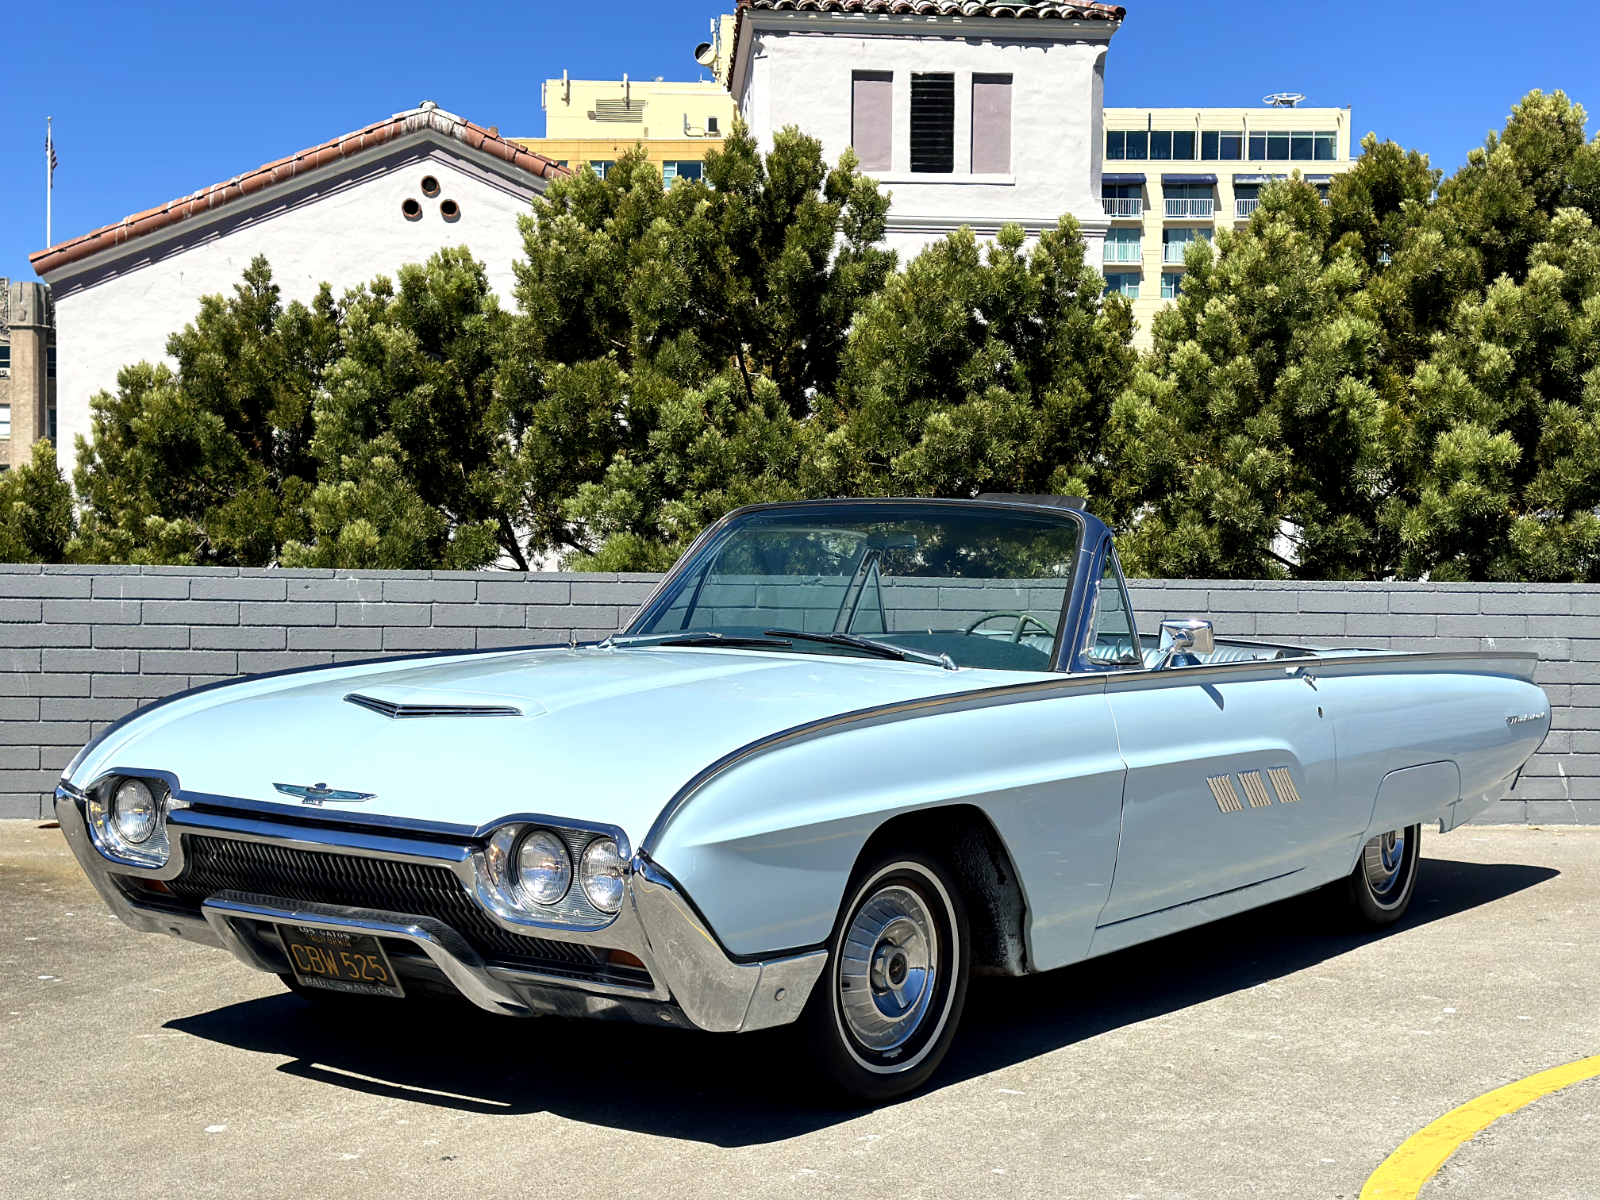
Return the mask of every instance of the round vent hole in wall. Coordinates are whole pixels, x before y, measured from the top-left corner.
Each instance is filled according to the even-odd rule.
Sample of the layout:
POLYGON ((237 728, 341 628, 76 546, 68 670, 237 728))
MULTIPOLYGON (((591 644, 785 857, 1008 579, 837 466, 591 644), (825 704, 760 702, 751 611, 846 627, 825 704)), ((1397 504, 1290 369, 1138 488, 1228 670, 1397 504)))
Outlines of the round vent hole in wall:
POLYGON ((402 213, 407 220, 412 221, 420 220, 422 214, 422 206, 415 198, 407 198, 401 205, 402 213))
POLYGON ((459 219, 460 213, 459 205, 453 200, 447 199, 440 204, 440 212, 443 218, 448 222, 453 222, 459 219))
POLYGON ((431 198, 439 193, 441 189, 439 182, 435 177, 429 175, 422 178, 420 186, 425 195, 431 198))

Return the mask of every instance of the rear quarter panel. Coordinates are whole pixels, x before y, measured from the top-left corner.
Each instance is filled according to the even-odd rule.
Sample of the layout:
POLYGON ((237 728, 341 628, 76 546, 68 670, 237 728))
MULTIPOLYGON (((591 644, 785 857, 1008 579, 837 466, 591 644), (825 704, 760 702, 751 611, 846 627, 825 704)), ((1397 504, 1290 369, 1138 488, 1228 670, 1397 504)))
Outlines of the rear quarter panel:
POLYGON ((1454 668, 1447 662, 1420 667, 1397 664, 1384 671, 1377 662, 1368 667, 1329 665, 1317 682, 1335 721, 1340 789, 1355 802, 1370 804, 1367 836, 1394 828, 1377 804, 1384 778, 1392 772, 1438 762, 1453 762, 1459 773, 1459 796, 1440 796, 1438 805, 1423 815, 1406 809, 1407 820, 1443 818, 1453 825, 1455 804, 1480 807, 1504 795, 1516 773, 1540 746, 1549 728, 1549 703, 1542 690, 1524 678, 1492 672, 1493 660, 1487 660, 1478 672, 1467 661, 1454 668))

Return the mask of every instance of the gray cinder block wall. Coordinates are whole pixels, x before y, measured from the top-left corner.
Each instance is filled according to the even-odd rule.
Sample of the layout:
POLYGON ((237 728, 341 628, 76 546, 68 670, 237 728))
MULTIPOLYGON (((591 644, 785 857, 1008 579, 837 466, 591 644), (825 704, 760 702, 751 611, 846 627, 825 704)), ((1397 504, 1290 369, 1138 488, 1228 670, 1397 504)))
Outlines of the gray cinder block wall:
MULTIPOLYGON (((38 817, 48 812, 53 787, 65 763, 98 729, 141 705, 183 689, 239 675, 404 653, 556 643, 597 638, 616 629, 651 590, 658 576, 439 572, 374 572, 29 566, 0 564, 0 817, 38 817)), ((1538 680, 1551 697, 1555 729, 1511 796, 1483 819, 1497 822, 1600 823, 1600 587, 1551 585, 1318 584, 1239 581, 1140 581, 1131 584, 1141 629, 1152 630, 1163 616, 1210 615, 1220 634, 1307 643, 1419 650, 1524 649, 1540 654, 1538 680)))

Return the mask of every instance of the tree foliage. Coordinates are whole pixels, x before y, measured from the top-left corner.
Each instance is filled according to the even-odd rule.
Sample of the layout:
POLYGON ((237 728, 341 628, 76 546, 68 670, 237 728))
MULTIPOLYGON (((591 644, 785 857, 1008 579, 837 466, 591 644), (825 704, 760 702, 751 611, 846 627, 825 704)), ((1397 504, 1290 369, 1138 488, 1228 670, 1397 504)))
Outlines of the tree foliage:
POLYGON ((661 569, 711 520, 741 503, 799 495, 799 431, 816 399, 837 384, 842 349, 857 314, 894 269, 894 255, 881 249, 888 203, 848 151, 829 169, 818 141, 788 127, 764 156, 742 124, 707 155, 704 181, 681 181, 668 189, 640 150, 623 156, 601 180, 590 171, 555 183, 523 224, 526 261, 517 265, 514 370, 501 379, 510 418, 505 469, 518 494, 517 513, 536 550, 605 569, 661 569))
POLYGON ((1583 111, 1561 94, 1532 93, 1513 109, 1508 124, 1442 185, 1424 157, 1369 136, 1355 170, 1334 180, 1326 209, 1299 179, 1268 186, 1248 228, 1191 249, 1181 300, 1155 321, 1155 348, 1117 404, 1113 426, 1134 513, 1125 550, 1135 569, 1158 574, 1487 580, 1600 578, 1600 425, 1600 286, 1595 182, 1600 142, 1585 140, 1583 111))
POLYGON ((54 445, 46 439, 33 445, 30 460, 0 475, 0 561, 19 563, 60 563, 67 558, 76 529, 72 489, 57 466, 54 445))
POLYGON ((1082 495, 1109 516, 1114 471, 1105 453, 1104 436, 1112 400, 1129 379, 1134 363, 1131 311, 1121 298, 1102 299, 1103 279, 1088 263, 1077 223, 1067 216, 1027 251, 1021 227, 1006 226, 996 241, 983 246, 965 229, 923 251, 866 306, 844 352, 840 385, 809 434, 803 482, 815 494, 970 496, 986 491, 1082 495))
POLYGON ((84 511, 74 557, 91 562, 262 566, 275 561, 285 541, 306 533, 304 504, 317 474, 310 452, 314 400, 342 347, 343 312, 325 285, 309 308, 296 302, 284 308, 265 259, 252 261, 232 297, 205 296, 195 321, 168 339, 167 350, 178 368, 140 363, 120 370, 115 394, 101 392, 91 400, 93 441, 77 440, 76 490, 84 511))
POLYGON ((266 262, 253 261, 231 296, 211 296, 167 346, 169 363, 129 365, 92 404, 93 444, 78 441, 77 508, 46 444, 0 482, 0 555, 17 560, 380 567, 568 566, 623 570, 665 568, 710 520, 749 501, 840 495, 972 496, 984 491, 1079 493, 1119 531, 1125 563, 1136 572, 1180 576, 1600 580, 1600 144, 1565 94, 1531 92, 1448 179, 1421 154, 1368 135, 1353 171, 1336 177, 1325 198, 1298 176, 1267 186, 1248 224, 1189 247, 1180 297, 1154 319, 1149 351, 1135 354, 1130 306, 1109 295, 1070 216, 1031 245, 1016 226, 985 243, 963 229, 901 264, 884 246, 890 200, 847 153, 830 165, 816 140, 787 128, 764 153, 741 125, 707 158, 705 179, 666 186, 641 149, 623 156, 603 179, 587 171, 556 181, 524 219, 513 306, 503 308, 467 248, 452 248, 337 297, 325 286, 310 304, 283 304, 266 262))

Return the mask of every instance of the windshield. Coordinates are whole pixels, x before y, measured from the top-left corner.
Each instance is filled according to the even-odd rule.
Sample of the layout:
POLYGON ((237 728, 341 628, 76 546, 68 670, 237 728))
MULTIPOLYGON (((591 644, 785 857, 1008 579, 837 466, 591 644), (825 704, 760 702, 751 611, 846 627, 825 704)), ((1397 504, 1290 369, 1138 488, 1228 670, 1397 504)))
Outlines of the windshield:
MULTIPOLYGON (((675 570, 669 584, 622 638, 694 634, 776 640, 785 631, 848 635, 927 655, 948 655, 956 666, 1019 671, 1049 671, 1053 662, 1080 538, 1080 524, 1067 515, 905 503, 821 505, 760 511, 737 518, 675 570)), ((783 652, 860 656, 871 651, 839 643, 793 639, 783 652)))

